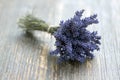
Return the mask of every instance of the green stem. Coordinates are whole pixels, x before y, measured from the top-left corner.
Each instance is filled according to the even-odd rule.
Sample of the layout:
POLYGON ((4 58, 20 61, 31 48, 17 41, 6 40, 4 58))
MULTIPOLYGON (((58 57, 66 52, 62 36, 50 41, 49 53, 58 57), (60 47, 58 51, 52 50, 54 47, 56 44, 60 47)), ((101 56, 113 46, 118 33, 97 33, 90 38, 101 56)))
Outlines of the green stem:
POLYGON ((53 34, 59 27, 57 26, 51 27, 44 21, 33 16, 33 15, 27 14, 29 15, 24 16, 26 17, 20 18, 18 23, 19 27, 23 28, 24 30, 29 31, 38 30, 46 32, 53 34))

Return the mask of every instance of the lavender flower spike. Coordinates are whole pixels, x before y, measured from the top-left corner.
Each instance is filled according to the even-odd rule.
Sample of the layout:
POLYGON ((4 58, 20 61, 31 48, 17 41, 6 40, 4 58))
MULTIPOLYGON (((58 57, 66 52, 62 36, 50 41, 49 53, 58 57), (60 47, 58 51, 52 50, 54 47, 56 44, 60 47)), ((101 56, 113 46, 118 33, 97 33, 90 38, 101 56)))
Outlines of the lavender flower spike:
POLYGON ((92 16, 81 19, 82 13, 83 15, 84 10, 80 10, 82 11, 77 11, 74 16, 73 18, 69 19, 64 22, 65 21, 61 21, 60 26, 54 34, 55 39, 56 37, 55 47, 56 45, 56 50, 52 51, 51 53, 52 55, 56 55, 60 54, 59 60, 60 62, 70 60, 75 61, 79 61, 81 63, 85 62, 86 59, 93 59, 94 55, 91 53, 95 50, 99 50, 100 49, 99 46, 101 44, 100 41, 101 37, 97 35, 97 32, 95 31, 91 32, 86 29, 87 26, 93 24, 93 23, 96 24, 98 23, 98 20, 96 19, 97 15, 92 15, 92 16))

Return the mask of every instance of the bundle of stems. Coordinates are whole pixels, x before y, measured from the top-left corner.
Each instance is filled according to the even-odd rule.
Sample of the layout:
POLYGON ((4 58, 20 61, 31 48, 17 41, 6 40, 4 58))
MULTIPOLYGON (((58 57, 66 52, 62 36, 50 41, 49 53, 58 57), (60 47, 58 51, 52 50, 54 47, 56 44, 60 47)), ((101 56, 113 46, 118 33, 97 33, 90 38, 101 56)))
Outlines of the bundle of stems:
POLYGON ((44 21, 40 19, 39 19, 33 15, 31 14, 29 14, 25 15, 25 16, 20 18, 18 22, 19 27, 24 28, 22 29, 28 32, 36 30, 47 32, 52 34, 56 31, 58 31, 56 30, 60 27, 58 26, 51 26, 53 27, 50 26, 44 21))

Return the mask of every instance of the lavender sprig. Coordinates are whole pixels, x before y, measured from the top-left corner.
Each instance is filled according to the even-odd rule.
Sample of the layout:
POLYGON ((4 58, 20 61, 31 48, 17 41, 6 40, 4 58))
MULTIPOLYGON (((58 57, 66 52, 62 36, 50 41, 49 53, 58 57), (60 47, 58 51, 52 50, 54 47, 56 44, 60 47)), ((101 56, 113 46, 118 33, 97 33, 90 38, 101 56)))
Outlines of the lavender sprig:
POLYGON ((89 17, 84 18, 82 19, 81 17, 84 11, 85 10, 80 10, 82 11, 77 11, 74 16, 74 17, 65 21, 61 21, 60 26, 54 34, 54 37, 56 38, 55 47, 56 45, 56 49, 50 53, 53 55, 57 55, 59 54, 60 56, 58 61, 60 62, 70 60, 74 61, 78 61, 82 63, 86 61, 86 59, 93 59, 94 55, 91 53, 95 50, 99 50, 100 49, 99 46, 101 44, 100 41, 101 37, 97 35, 97 31, 95 31, 91 32, 86 29, 89 26, 87 25, 96 24, 98 23, 98 20, 96 19, 97 15, 93 15, 89 17))
POLYGON ((100 49, 99 46, 101 44, 100 41, 101 37, 97 35, 97 31, 95 31, 91 32, 86 29, 89 25, 93 24, 97 24, 98 22, 97 18, 96 20, 97 14, 89 16, 91 17, 81 18, 84 11, 85 10, 80 10, 82 11, 76 11, 76 12, 73 18, 69 19, 65 21, 61 21, 59 26, 50 27, 46 22, 33 16, 34 15, 27 15, 24 17, 19 19, 19 24, 18 22, 19 27, 23 28, 24 30, 29 32, 30 31, 37 30, 47 32, 53 34, 53 35, 56 39, 55 45, 56 47, 56 49, 50 53, 53 55, 57 55, 59 54, 60 56, 58 61, 61 62, 70 60, 74 61, 78 61, 82 63, 86 61, 88 59, 93 59, 94 56, 93 53, 94 50, 98 50, 100 49))

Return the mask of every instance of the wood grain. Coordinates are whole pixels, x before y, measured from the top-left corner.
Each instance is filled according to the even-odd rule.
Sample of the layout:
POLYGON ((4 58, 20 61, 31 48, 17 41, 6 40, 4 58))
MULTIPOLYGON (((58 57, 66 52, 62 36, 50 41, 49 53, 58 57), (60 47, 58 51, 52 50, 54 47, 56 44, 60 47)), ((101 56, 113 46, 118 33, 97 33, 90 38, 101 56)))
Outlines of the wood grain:
POLYGON ((0 80, 120 80, 120 28, 120 23, 119 25, 120 17, 120 0, 92 0, 94 1, 88 0, 35 0, 0 0, 0 80), (60 20, 65 20, 73 16, 74 12, 77 10, 82 10, 80 9, 84 9, 86 10, 84 16, 87 16, 93 13, 97 13, 100 23, 97 25, 90 26, 88 29, 92 30, 97 30, 98 32, 102 37, 101 43, 102 41, 101 50, 98 52, 94 52, 96 57, 94 59, 83 64, 75 63, 71 63, 67 62, 62 64, 58 64, 56 63, 57 57, 51 56, 49 55, 49 51, 53 49, 54 49, 54 45, 55 39, 49 34, 42 32, 35 32, 32 34, 25 34, 17 25, 17 20, 22 16, 28 13, 31 13, 44 20, 51 25, 58 25, 60 20))

